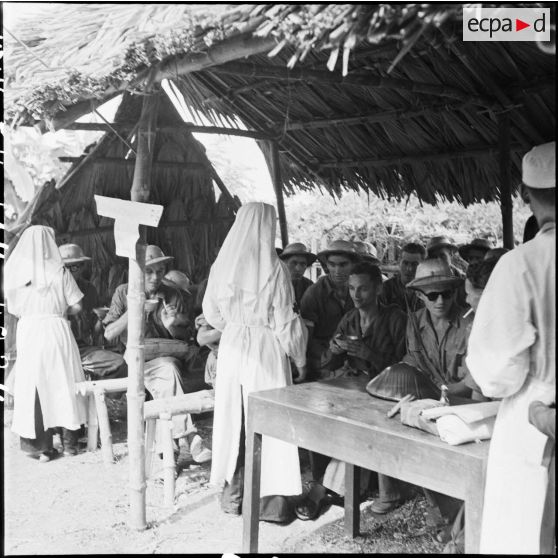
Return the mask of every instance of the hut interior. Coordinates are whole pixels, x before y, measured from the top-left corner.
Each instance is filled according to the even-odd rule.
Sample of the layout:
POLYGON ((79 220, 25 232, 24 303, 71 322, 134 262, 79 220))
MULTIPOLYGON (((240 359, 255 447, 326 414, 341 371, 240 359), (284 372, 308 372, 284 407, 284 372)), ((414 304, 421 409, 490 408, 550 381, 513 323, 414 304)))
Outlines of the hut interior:
MULTIPOLYGON (((182 119, 163 101, 157 129, 152 201, 166 204, 161 230, 149 233, 168 251, 177 239, 193 249, 179 258, 178 266, 198 279, 206 272, 211 250, 219 241, 235 208, 225 193, 215 205, 208 168, 200 147, 188 132, 227 133, 258 139, 273 174, 283 241, 288 241, 282 198, 298 189, 316 189, 338 197, 343 190, 360 189, 398 200, 415 193, 425 204, 445 200, 468 203, 497 200, 501 203, 505 246, 513 247, 512 197, 519 183, 521 155, 533 145, 555 138, 555 59, 535 43, 493 42, 463 42, 461 36, 463 4, 232 4, 200 5, 172 4, 50 4, 48 10, 5 32, 6 93, 4 114, 10 126, 35 125, 44 131, 64 128, 105 130, 106 134, 85 161, 78 161, 59 190, 60 202, 49 207, 51 223, 81 242, 102 264, 97 285, 113 267, 108 223, 94 215, 92 191, 126 197, 132 177, 134 156, 118 137, 132 135, 145 87, 156 87, 163 81, 192 108, 192 122, 174 128, 182 119), (126 98, 113 124, 81 124, 75 120, 124 91, 126 98), (209 120, 213 126, 204 126, 197 114, 209 120)), ((28 211, 7 230, 7 238, 24 228, 45 204, 46 192, 39 192, 28 211)))

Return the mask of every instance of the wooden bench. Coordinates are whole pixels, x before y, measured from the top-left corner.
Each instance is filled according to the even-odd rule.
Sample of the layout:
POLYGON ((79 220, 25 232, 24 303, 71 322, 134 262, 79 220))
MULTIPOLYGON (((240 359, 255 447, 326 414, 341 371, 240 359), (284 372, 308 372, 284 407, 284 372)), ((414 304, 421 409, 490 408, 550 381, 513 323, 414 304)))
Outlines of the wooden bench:
POLYGON ((197 414, 214 410, 214 390, 202 390, 200 391, 166 398, 162 398, 149 401, 144 404, 144 419, 146 424, 145 433, 145 465, 146 477, 150 476, 153 462, 156 454, 155 435, 158 420, 161 425, 163 463, 164 473, 163 479, 164 485, 164 502, 166 506, 172 506, 174 502, 175 482, 175 465, 173 448, 172 425, 172 417, 181 414, 197 414))
POLYGON ((104 462, 109 464, 114 462, 114 458, 112 444, 112 436, 105 397, 106 393, 114 393, 126 391, 128 386, 128 378, 99 380, 80 382, 76 384, 76 392, 88 397, 88 440, 87 447, 88 451, 95 451, 98 446, 98 439, 100 433, 101 443, 101 448, 104 462))

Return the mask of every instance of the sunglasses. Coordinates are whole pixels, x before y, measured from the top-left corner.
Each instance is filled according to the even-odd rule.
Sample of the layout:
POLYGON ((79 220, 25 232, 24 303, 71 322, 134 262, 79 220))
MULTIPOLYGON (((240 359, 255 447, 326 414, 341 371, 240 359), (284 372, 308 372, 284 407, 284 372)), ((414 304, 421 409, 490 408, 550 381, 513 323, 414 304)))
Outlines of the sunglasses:
POLYGON ((72 264, 64 266, 69 270, 72 271, 76 271, 82 268, 83 264, 72 264))
POLYGON ((440 295, 445 300, 446 300, 450 298, 454 292, 454 290, 444 290, 446 291, 436 292, 423 293, 428 299, 428 300, 433 302, 437 300, 440 295))

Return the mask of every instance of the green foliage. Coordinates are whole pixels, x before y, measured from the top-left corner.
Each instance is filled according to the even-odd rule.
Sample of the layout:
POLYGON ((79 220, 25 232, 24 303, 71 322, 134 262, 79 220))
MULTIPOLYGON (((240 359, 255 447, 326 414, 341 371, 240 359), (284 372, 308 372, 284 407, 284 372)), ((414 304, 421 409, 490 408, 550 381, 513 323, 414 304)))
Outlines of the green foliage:
MULTIPOLYGON (((368 241, 374 244, 385 263, 391 263, 396 256, 397 248, 408 241, 417 240, 425 243, 430 236, 447 235, 458 245, 477 237, 488 238, 497 245, 502 246, 502 219, 499 205, 495 202, 474 204, 466 208, 456 203, 442 203, 435 206, 423 204, 414 196, 404 201, 382 199, 373 195, 346 193, 339 201, 317 192, 296 194, 285 201, 290 241, 303 241, 308 245, 315 238, 321 246, 337 238, 368 241)), ((521 242, 524 224, 531 212, 520 199, 514 199, 514 234, 517 242, 521 242)))

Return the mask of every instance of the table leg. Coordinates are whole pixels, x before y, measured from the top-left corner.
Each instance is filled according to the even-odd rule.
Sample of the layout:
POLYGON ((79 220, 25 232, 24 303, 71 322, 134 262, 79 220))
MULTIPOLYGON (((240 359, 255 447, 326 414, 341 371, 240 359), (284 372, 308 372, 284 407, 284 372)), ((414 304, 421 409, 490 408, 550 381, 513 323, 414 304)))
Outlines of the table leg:
POLYGON ((484 499, 484 491, 485 479, 483 471, 479 471, 471 481, 468 486, 467 497, 465 501, 465 554, 477 554, 479 553, 482 518, 484 499))
POLYGON ((359 535, 360 519, 360 468, 349 463, 345 463, 345 515, 344 519, 345 531, 347 535, 353 538, 359 535))
POLYGON ((246 440, 246 454, 244 484, 243 507, 243 552, 250 553, 258 553, 258 548, 260 497, 261 453, 262 439, 262 435, 258 433, 253 432, 250 427, 251 422, 249 418, 247 423, 248 429, 246 440))
POLYGON ((90 392, 88 395, 88 436, 87 451, 96 451, 98 446, 99 429, 96 405, 94 393, 90 392))
POLYGON ((101 449, 103 457, 103 461, 108 464, 114 462, 112 443, 112 437, 107 406, 106 407, 105 392, 101 389, 96 389, 94 393, 100 433, 101 443, 101 449))

